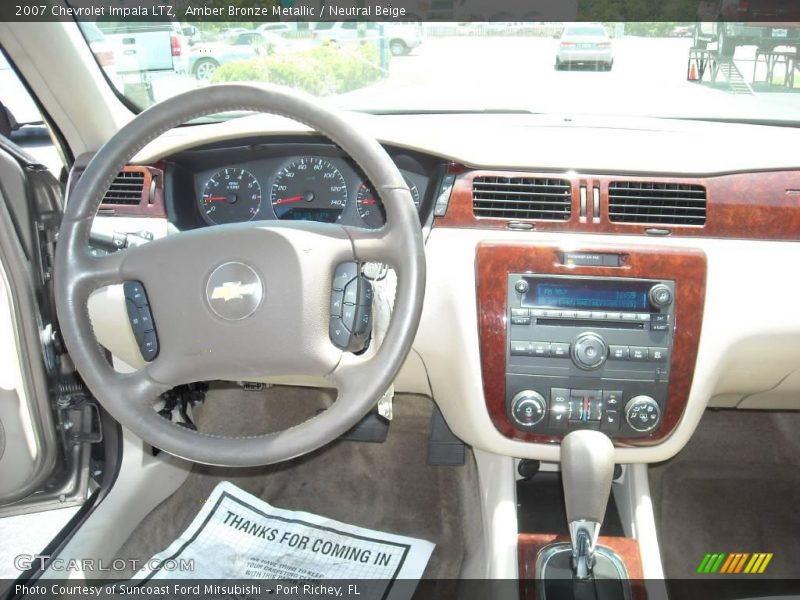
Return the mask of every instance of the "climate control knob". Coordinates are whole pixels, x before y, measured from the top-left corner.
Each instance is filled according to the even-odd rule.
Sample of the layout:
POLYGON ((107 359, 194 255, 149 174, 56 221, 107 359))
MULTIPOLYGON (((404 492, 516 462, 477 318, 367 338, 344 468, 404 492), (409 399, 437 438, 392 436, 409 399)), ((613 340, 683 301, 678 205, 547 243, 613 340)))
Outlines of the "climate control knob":
POLYGON ((648 432, 654 429, 659 423, 661 414, 661 410, 657 402, 651 397, 643 395, 633 397, 626 405, 625 410, 625 417, 629 426, 638 432, 648 432))
POLYGON ((543 396, 538 392, 531 390, 524 390, 515 395, 511 402, 511 416, 517 424, 525 428, 534 426, 540 422, 544 418, 546 411, 546 402, 543 396))
POLYGON ((572 346, 572 358, 574 363, 579 367, 586 370, 596 369, 604 363, 608 354, 608 347, 604 339, 595 333, 587 332, 579 335, 576 339, 572 346))

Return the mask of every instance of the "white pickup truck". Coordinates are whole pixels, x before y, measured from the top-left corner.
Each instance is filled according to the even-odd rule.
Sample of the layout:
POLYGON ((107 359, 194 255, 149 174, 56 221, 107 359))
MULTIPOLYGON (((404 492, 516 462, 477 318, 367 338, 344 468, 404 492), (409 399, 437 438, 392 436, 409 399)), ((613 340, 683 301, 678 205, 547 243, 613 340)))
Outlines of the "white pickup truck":
POLYGON ((150 77, 159 73, 187 73, 189 59, 188 42, 181 28, 177 23, 169 21, 149 22, 120 22, 98 21, 97 25, 104 35, 106 40, 114 49, 116 60, 116 70, 119 75, 140 74, 150 77))

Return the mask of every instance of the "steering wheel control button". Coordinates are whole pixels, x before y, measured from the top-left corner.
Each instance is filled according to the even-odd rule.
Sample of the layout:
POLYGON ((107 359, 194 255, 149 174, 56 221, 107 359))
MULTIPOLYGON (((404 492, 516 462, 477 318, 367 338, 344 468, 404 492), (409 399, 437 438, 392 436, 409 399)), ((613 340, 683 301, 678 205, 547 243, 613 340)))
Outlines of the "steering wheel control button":
POLYGON ((517 424, 524 428, 529 428, 534 426, 543 420, 546 410, 546 403, 544 397, 536 391, 528 390, 524 390, 513 397, 511 404, 511 413, 512 417, 517 424))
POLYGON ((333 275, 331 298, 331 307, 330 338, 333 344, 344 351, 357 352, 364 350, 367 346, 370 338, 372 323, 372 303, 374 292, 371 282, 361 274, 360 263, 352 261, 338 264, 333 275))
POLYGON ((356 312, 356 306, 351 304, 344 304, 342 311, 342 322, 348 331, 352 332, 355 330, 356 312))
POLYGON ((154 331, 148 331, 144 333, 143 340, 140 345, 140 349, 144 360, 151 361, 156 358, 159 350, 158 341, 154 331))
POLYGON ((144 287, 141 282, 135 281, 126 281, 123 285, 123 289, 125 297, 133 302, 137 306, 146 306, 148 303, 144 287))
POLYGON ((145 361, 152 361, 158 355, 158 341, 146 293, 143 284, 137 281, 128 281, 123 283, 123 290, 126 300, 126 307, 129 320, 136 342, 145 361))
POLYGON ((664 284, 655 284, 649 291, 648 297, 653 305, 659 308, 663 308, 669 306, 673 300, 672 292, 668 286, 664 284))
POLYGON ((351 261, 338 264, 333 277, 332 289, 336 291, 344 291, 347 285, 359 275, 359 266, 357 262, 351 261))
POLYGON ((331 294, 330 311, 330 315, 341 317, 343 305, 343 292, 339 291, 333 290, 331 294))
POLYGON ((574 342, 572 352, 572 357, 575 364, 579 367, 585 370, 590 370, 598 368, 604 363, 608 354, 608 348, 604 340, 599 335, 590 332, 579 335, 574 342))
POLYGON ((351 333, 344 325, 341 318, 337 317, 331 317, 329 331, 330 338, 334 345, 343 350, 349 350, 351 342, 351 333))
POLYGON ((208 278, 206 286, 206 298, 209 306, 216 315, 224 320, 237 321, 244 319, 252 315, 260 306, 264 293, 264 287, 261 279, 254 269, 244 263, 232 261, 224 263, 215 269, 208 278))
POLYGON ((659 405, 652 397, 642 395, 632 398, 627 404, 625 410, 625 417, 629 426, 636 431, 642 433, 652 431, 659 423, 661 412, 659 405))

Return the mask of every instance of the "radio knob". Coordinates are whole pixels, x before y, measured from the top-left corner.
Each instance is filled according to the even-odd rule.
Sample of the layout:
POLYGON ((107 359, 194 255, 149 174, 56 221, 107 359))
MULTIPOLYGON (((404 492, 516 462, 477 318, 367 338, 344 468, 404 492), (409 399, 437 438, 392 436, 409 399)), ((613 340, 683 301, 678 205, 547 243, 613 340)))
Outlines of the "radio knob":
POLYGON ((546 409, 546 402, 543 396, 538 392, 531 390, 524 390, 515 395, 511 402, 511 415, 515 422, 521 426, 526 428, 534 426, 541 422, 545 415, 546 409))
POLYGON ((659 424, 661 413, 658 403, 651 397, 644 395, 634 396, 626 405, 625 414, 627 423, 630 427, 638 432, 648 432, 652 430, 659 424))
POLYGON ((672 292, 668 286, 663 284, 655 284, 649 291, 649 299, 654 306, 661 308, 669 306, 673 300, 672 292))
POLYGON ((573 362, 579 367, 586 370, 596 369, 604 363, 608 354, 608 347, 603 338, 596 334, 589 332, 578 336, 572 346, 572 354, 573 362))

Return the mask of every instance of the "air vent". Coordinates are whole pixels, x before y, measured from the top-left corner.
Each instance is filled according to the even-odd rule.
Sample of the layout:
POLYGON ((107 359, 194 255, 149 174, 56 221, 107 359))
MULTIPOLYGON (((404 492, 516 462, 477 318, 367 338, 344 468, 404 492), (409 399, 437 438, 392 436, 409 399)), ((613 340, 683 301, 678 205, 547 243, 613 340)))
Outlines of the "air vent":
POLYGON ((138 171, 124 171, 120 172, 113 182, 103 198, 102 204, 119 205, 139 205, 142 199, 143 188, 145 181, 145 172, 136 170, 138 171))
POLYGON ((555 220, 564 221, 569 219, 571 214, 571 184, 568 180, 530 177, 476 177, 473 181, 473 211, 476 217, 492 217, 510 219, 537 220, 555 220))
POLYGON ((703 186, 688 184, 652 182, 610 182, 609 187, 609 217, 612 222, 627 223, 642 223, 672 225, 704 225, 706 221, 706 191, 703 186))

